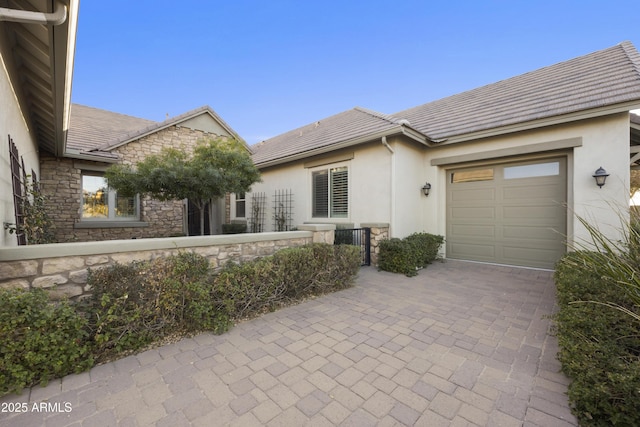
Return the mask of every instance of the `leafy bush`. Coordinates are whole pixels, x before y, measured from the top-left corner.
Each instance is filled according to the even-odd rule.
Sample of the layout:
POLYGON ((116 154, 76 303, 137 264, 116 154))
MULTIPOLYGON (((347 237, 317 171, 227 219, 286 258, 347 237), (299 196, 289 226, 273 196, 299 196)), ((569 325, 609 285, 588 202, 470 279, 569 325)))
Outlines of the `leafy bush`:
POLYGON ((137 350, 153 341, 172 334, 206 330, 222 331, 227 329, 228 320, 218 315, 208 283, 209 264, 206 258, 192 253, 185 252, 177 255, 146 262, 136 262, 126 265, 117 264, 100 270, 90 271, 88 283, 92 288, 92 296, 89 309, 92 335, 95 345, 96 356, 101 359, 129 350, 137 350))
POLYGON ((222 234, 233 234, 246 233, 247 231, 247 226, 246 222, 242 222, 244 223, 236 223, 222 224, 222 234))
POLYGON ((46 292, 40 288, 29 291, 0 289, 0 395, 12 392, 20 392, 22 388, 31 386, 39 382, 45 385, 50 379, 60 377, 70 373, 83 371, 94 364, 86 338, 86 320, 76 312, 72 306, 66 302, 56 304, 50 303, 46 292))
POLYGON ((583 426, 640 425, 640 324, 637 320, 640 310, 627 290, 598 266, 609 263, 608 271, 615 263, 611 257, 626 256, 621 254, 580 251, 566 256, 556 265, 555 279, 557 286, 557 297, 560 308, 555 316, 557 336, 560 348, 558 355, 564 373, 572 379, 568 393, 575 415, 583 426))
POLYGON ((324 244, 314 244, 306 247, 283 249, 272 256, 238 265, 231 262, 217 275, 213 278, 213 295, 219 306, 230 318, 239 319, 275 309, 277 306, 301 299, 310 295, 317 295, 345 288, 352 284, 360 267, 359 249, 352 246, 336 246, 324 244))
POLYGON ((417 269, 425 267, 436 259, 440 247, 444 241, 444 237, 425 233, 415 233, 403 239, 394 238, 381 241, 378 267, 382 270, 404 274, 409 277, 417 275, 417 269))
POLYGON ((444 241, 444 237, 427 233, 414 233, 404 239, 407 244, 411 246, 411 252, 414 254, 417 267, 425 267, 436 259, 440 248, 444 241))

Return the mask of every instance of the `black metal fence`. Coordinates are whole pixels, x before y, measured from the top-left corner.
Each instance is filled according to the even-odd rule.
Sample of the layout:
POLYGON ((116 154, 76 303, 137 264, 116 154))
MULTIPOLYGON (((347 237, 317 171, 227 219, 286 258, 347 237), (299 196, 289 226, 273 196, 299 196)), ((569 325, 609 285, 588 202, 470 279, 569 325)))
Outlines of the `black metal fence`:
POLYGON ((368 266, 371 264, 370 247, 370 240, 371 228, 355 228, 353 229, 336 229, 334 243, 336 244, 346 244, 358 246, 360 247, 362 265, 368 266))

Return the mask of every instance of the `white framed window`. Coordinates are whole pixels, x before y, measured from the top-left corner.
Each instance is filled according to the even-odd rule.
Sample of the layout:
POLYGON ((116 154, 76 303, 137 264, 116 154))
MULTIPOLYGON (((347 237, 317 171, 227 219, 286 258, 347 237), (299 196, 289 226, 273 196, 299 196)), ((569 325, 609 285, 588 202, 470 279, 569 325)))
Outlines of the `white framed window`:
POLYGON ((331 168, 317 169, 311 172, 312 188, 312 218, 348 218, 349 214, 349 175, 347 166, 339 166, 331 168))
POLYGON ((118 195, 116 191, 108 187, 107 181, 101 173, 97 172, 82 172, 82 186, 81 221, 137 221, 139 218, 139 198, 137 195, 132 197, 126 197, 118 195))

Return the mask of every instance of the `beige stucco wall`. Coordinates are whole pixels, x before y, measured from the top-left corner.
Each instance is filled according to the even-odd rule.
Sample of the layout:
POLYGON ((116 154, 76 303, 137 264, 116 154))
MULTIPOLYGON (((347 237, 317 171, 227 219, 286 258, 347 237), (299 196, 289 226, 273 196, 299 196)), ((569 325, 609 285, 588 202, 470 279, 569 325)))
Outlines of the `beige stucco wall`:
POLYGON ((424 196, 421 188, 426 182, 424 167, 425 148, 414 143, 398 139, 393 142, 396 160, 394 186, 395 207, 390 229, 391 237, 403 238, 412 233, 424 231, 424 227, 420 226, 423 215, 424 204, 428 201, 428 197, 424 196))
MULTIPOLYGON (((377 142, 337 152, 328 157, 320 156, 272 168, 261 170, 262 182, 254 184, 250 193, 265 192, 266 199, 265 231, 273 231, 273 195, 276 190, 291 190, 293 194, 293 210, 292 214, 293 224, 311 223, 329 223, 339 225, 353 225, 357 227, 362 223, 389 223, 391 213, 391 205, 389 197, 391 185, 391 178, 389 166, 391 161, 391 154, 381 143, 377 142), (311 175, 314 170, 346 165, 349 169, 349 216, 345 218, 312 218, 311 190, 312 186, 311 175)), ((235 211, 235 195, 231 196, 231 220, 239 219, 235 211)), ((248 192, 246 213, 250 215, 251 205, 250 196, 248 192)))
MULTIPOLYGON (((433 187, 430 195, 425 202, 422 218, 422 227, 429 232, 445 235, 446 225, 446 171, 461 165, 431 166, 431 160, 463 155, 509 149, 513 147, 534 147, 538 144, 552 144, 559 141, 578 140, 582 146, 556 151, 541 151, 536 153, 523 155, 523 157, 540 156, 566 156, 568 161, 568 204, 569 208, 567 232, 569 241, 583 241, 589 237, 583 227, 575 219, 574 214, 586 218, 614 238, 619 235, 620 214, 627 215, 629 203, 629 120, 627 112, 605 117, 510 134, 505 136, 484 139, 479 141, 454 144, 425 151, 424 164, 426 179, 432 183, 433 187), (604 167, 611 175, 602 189, 597 187, 592 175, 599 166, 604 167)), ((490 159, 473 162, 479 164, 493 161, 510 160, 515 157, 502 158, 498 156, 490 159)))
POLYGON ((30 131, 19 105, 16 94, 11 85, 4 56, 0 50, 0 172, 0 246, 17 246, 17 240, 15 234, 11 234, 3 228, 4 222, 15 223, 15 218, 9 154, 8 134, 12 138, 18 149, 19 154, 22 158, 28 175, 33 170, 39 175, 38 151, 36 142, 30 131))

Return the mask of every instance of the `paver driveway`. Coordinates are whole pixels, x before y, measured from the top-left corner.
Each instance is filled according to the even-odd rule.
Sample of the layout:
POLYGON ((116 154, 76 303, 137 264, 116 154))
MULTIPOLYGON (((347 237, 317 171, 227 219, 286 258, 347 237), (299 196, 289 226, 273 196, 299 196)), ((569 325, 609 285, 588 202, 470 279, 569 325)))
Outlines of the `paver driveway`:
POLYGON ((549 335, 550 321, 544 317, 554 309, 554 288, 551 272, 450 261, 434 264, 412 279, 363 267, 354 288, 318 298, 240 324, 222 336, 203 334, 92 369, 84 374, 70 376, 16 396, 5 396, 0 402, 6 410, 14 403, 27 403, 28 413, 15 415, 0 412, 0 424, 10 426, 106 426, 111 425, 206 426, 399 425, 444 426, 561 426, 578 425, 569 410, 565 394, 567 380, 558 370, 556 338, 549 335), (33 404, 49 403, 43 412, 33 412, 33 404))

